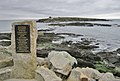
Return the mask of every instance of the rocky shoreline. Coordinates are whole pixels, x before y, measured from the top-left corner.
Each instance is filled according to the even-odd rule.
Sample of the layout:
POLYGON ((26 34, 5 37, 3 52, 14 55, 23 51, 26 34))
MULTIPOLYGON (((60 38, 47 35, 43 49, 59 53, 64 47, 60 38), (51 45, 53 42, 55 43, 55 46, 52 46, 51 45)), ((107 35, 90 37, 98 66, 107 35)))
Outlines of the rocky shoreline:
POLYGON ((72 17, 52 17, 54 18, 50 17, 49 18, 41 19, 37 20, 37 22, 45 23, 56 22, 62 22, 75 21, 111 21, 106 19, 102 19, 90 18, 86 18, 72 17))
POLYGON ((109 27, 113 26, 109 24, 105 24, 93 23, 87 23, 83 22, 85 23, 76 22, 74 23, 63 23, 51 24, 47 24, 50 26, 87 26, 91 27, 96 26, 104 26, 102 27, 106 26, 104 27, 109 27))
POLYGON ((50 26, 61 26, 59 27, 63 26, 61 27, 70 26, 78 26, 93 27, 97 26, 102 27, 111 27, 115 26, 116 27, 120 27, 120 25, 119 24, 115 24, 111 23, 113 24, 108 23, 104 24, 106 23, 98 23, 100 22, 103 21, 101 22, 105 21, 103 22, 111 21, 113 20, 103 19, 90 18, 86 18, 72 17, 50 17, 48 18, 40 19, 35 22, 40 23, 47 23, 49 27, 50 26), (100 21, 98 22, 95 21, 100 21))
MULTIPOLYGON (((117 50, 109 52, 107 51, 103 51, 95 53, 94 53, 91 51, 97 48, 99 48, 99 43, 97 43, 97 42, 93 44, 94 41, 92 40, 90 40, 86 38, 81 38, 82 41, 75 42, 75 43, 72 41, 64 41, 60 44, 54 43, 51 42, 54 40, 64 39, 64 37, 60 35, 62 35, 77 36, 84 36, 82 35, 78 35, 70 33, 60 33, 54 34, 56 33, 50 33, 40 32, 38 33, 37 46, 37 56, 41 58, 46 58, 48 57, 50 52, 53 51, 64 51, 68 53, 70 54, 68 55, 70 55, 76 59, 77 63, 77 64, 73 66, 76 67, 80 67, 80 68, 84 67, 88 67, 96 69, 103 73, 110 72, 114 74, 114 76, 119 77, 120 77, 120 48, 117 49, 117 50)), ((9 33, 0 33, 1 40, 9 40, 9 41, 5 42, 4 41, 4 45, 2 41, 0 44, 2 46, 3 46, 3 47, 0 48, 1 50, 2 48, 3 50, 2 51, 0 50, 0 53, 3 55, 0 55, 1 56, 4 56, 4 54, 10 56, 11 56, 10 50, 11 52, 11 50, 3 49, 5 47, 9 47, 10 45, 10 38, 11 34, 9 33), (9 45, 8 43, 9 42, 9 45)), ((10 59, 10 63, 12 62, 10 59)), ((6 65, 6 66, 10 66, 8 65, 10 64, 6 65)))

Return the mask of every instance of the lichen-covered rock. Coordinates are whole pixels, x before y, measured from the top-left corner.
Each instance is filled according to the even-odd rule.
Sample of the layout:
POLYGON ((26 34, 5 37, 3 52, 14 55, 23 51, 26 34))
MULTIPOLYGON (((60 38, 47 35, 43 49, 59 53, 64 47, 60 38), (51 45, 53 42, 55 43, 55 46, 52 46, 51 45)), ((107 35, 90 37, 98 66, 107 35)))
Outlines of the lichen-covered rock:
POLYGON ((62 79, 58 77, 57 76, 53 71, 48 69, 48 68, 43 67, 39 67, 36 71, 35 78, 37 81, 62 81, 62 79))

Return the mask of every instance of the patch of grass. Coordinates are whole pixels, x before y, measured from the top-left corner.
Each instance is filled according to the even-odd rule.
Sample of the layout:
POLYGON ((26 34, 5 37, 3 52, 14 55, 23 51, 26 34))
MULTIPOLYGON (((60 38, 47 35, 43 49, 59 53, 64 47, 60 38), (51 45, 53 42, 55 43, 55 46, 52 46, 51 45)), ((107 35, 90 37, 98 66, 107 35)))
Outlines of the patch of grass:
POLYGON ((95 63, 97 64, 95 65, 96 69, 100 71, 101 72, 105 73, 106 72, 110 72, 114 74, 118 71, 114 68, 108 67, 108 66, 103 63, 105 62, 99 61, 95 63))

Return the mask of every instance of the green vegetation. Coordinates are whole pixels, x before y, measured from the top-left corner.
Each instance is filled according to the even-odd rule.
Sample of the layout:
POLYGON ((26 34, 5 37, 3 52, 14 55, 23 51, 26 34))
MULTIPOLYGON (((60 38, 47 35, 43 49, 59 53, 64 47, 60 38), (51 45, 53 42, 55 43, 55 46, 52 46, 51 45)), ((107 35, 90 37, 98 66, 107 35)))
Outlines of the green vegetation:
POLYGON ((74 21, 108 21, 110 20, 102 19, 90 18, 86 18, 72 17, 53 17, 55 18, 50 17, 49 18, 41 19, 40 18, 37 22, 49 23, 50 22, 61 22, 74 21))
POLYGON ((112 26, 108 24, 104 24, 92 23, 82 23, 76 22, 74 23, 65 23, 53 24, 47 24, 50 26, 95 26, 93 25, 100 26, 110 26, 108 27, 112 26))
POLYGON ((120 71, 116 70, 116 68, 111 67, 107 66, 104 62, 100 61, 99 61, 97 62, 96 63, 95 68, 101 72, 105 73, 108 72, 112 73, 116 76, 119 76, 120 78, 120 71))

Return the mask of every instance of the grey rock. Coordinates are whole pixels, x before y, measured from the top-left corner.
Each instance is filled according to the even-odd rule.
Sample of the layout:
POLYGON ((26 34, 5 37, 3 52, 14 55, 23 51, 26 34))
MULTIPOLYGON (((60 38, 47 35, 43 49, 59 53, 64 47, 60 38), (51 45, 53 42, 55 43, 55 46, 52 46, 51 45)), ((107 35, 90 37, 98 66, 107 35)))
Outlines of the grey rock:
POLYGON ((95 68, 95 67, 94 63, 90 62, 91 61, 86 61, 82 59, 77 58, 77 66, 80 67, 88 67, 95 68))
POLYGON ((0 45, 3 46, 10 46, 11 45, 11 41, 9 40, 5 40, 7 41, 4 40, 2 41, 0 41, 0 45))
POLYGON ((91 68, 87 68, 89 67, 85 68, 76 68, 79 72, 85 75, 90 78, 97 79, 99 79, 102 75, 98 70, 91 68))
POLYGON ((4 69, 0 69, 0 81, 7 80, 5 79, 10 79, 11 78, 12 70, 7 68, 7 70, 5 67, 4 69))
POLYGON ((120 54, 120 49, 119 47, 116 51, 116 52, 120 54))
POLYGON ((0 68, 4 68, 9 66, 13 66, 14 65, 13 60, 12 58, 5 58, 7 59, 0 60, 0 68))
POLYGON ((51 51, 48 56, 48 60, 50 60, 51 64, 52 62, 53 68, 55 71, 56 72, 60 73, 64 75, 68 75, 71 70, 72 70, 72 66, 75 64, 77 64, 77 60, 68 53, 64 51, 51 51))
POLYGON ((64 75, 68 75, 71 70, 72 70, 72 66, 76 63, 77 65, 77 62, 75 58, 73 57, 68 53, 64 51, 59 52, 61 51, 51 51, 48 56, 48 60, 52 63, 53 67, 53 68, 55 71, 64 75))
POLYGON ((0 33, 0 40, 6 39, 9 40, 11 39, 11 33, 0 33))
POLYGON ((100 81, 115 81, 115 78, 112 73, 106 73, 104 74, 103 74, 99 80, 100 81))
POLYGON ((47 50, 42 49, 41 51, 41 49, 37 49, 37 57, 41 57, 44 58, 48 56, 49 51, 47 50))
POLYGON ((36 72, 35 75, 35 79, 38 81, 62 81, 62 79, 58 77, 57 76, 53 71, 48 69, 48 68, 43 67, 39 67, 35 72, 36 72))

